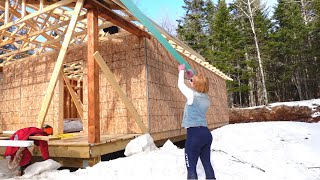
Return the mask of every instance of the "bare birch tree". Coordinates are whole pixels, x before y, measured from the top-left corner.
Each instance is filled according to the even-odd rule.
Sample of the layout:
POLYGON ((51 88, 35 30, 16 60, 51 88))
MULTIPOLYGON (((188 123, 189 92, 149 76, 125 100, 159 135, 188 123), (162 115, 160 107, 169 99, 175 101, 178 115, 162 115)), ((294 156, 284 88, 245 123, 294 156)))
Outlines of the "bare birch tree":
POLYGON ((256 54, 257 52, 257 57, 259 68, 260 73, 259 73, 261 77, 260 76, 262 87, 262 99, 260 98, 261 96, 259 96, 259 103, 262 104, 268 104, 268 97, 266 88, 265 77, 262 60, 260 51, 259 42, 256 32, 255 22, 254 19, 255 13, 260 7, 260 1, 258 0, 237 0, 234 4, 248 19, 250 23, 251 29, 252 31, 255 44, 256 54))

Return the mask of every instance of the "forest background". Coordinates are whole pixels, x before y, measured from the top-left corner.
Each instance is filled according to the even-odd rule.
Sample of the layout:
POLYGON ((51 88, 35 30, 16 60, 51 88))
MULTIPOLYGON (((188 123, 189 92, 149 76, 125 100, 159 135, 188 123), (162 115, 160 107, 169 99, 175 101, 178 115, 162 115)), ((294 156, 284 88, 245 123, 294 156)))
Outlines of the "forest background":
MULTIPOLYGON (((221 0, 215 3, 211 0, 184 0, 185 15, 180 19, 178 19, 178 26, 174 35, 190 46, 196 51, 206 58, 208 62, 224 72, 234 80, 227 82, 229 105, 231 107, 243 107, 267 104, 273 102, 290 101, 311 99, 320 97, 320 85, 319 80, 320 63, 319 59, 320 53, 319 47, 320 33, 320 0, 279 0, 275 6, 272 15, 270 15, 270 9, 258 0, 237 0, 227 4, 225 0, 221 0)), ((170 32, 173 28, 162 22, 162 26, 170 32)))

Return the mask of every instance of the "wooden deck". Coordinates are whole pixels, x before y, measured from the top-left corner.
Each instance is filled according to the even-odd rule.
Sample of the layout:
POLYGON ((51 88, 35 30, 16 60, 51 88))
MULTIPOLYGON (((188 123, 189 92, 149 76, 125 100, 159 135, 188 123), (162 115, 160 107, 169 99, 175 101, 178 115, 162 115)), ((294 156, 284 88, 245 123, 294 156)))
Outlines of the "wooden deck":
MULTIPOLYGON (((79 167, 79 168, 93 165, 100 161, 102 155, 108 154, 114 152, 125 149, 126 145, 134 138, 141 134, 119 134, 101 135, 101 141, 98 143, 88 143, 88 136, 80 133, 74 133, 72 134, 65 134, 61 136, 60 135, 61 139, 48 141, 49 147, 49 154, 51 158, 59 162, 66 167, 79 167)), ((35 146, 28 150, 30 150, 35 158, 35 160, 41 158, 41 153, 39 147, 35 146)), ((3 156, 6 147, 0 147, 0 156, 3 156)), ((2 140, 6 137, 2 136, 2 140)))

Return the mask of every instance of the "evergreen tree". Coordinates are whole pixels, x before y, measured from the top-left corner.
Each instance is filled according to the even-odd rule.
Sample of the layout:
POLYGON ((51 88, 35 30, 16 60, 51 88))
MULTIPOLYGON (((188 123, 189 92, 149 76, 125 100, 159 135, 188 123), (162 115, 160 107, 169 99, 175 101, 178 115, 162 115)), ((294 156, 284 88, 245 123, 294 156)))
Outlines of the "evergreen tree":
POLYGON ((306 91, 302 85, 303 77, 306 66, 306 55, 305 50, 307 47, 307 31, 306 27, 304 23, 302 12, 299 3, 293 1, 279 0, 278 5, 279 6, 275 9, 274 16, 275 23, 274 27, 274 31, 271 36, 273 41, 271 44, 271 52, 272 62, 269 67, 271 72, 276 70, 278 72, 273 74, 272 79, 276 81, 276 95, 282 98, 278 100, 286 101, 287 100, 299 100, 304 99, 304 93, 301 91, 306 91))
POLYGON ((199 53, 202 53, 206 47, 205 41, 206 37, 205 32, 205 4, 204 0, 184 0, 185 6, 182 7, 186 10, 186 15, 184 16, 182 20, 178 20, 178 27, 177 29, 178 37, 192 48, 199 53))
POLYGON ((250 106, 259 105, 268 103, 267 83, 266 72, 264 67, 266 59, 269 57, 266 51, 265 45, 268 40, 268 36, 271 25, 263 6, 260 3, 260 1, 250 0, 246 1, 236 1, 232 5, 234 8, 234 13, 240 26, 241 32, 245 39, 245 43, 243 47, 245 51, 245 55, 247 67, 246 66, 247 73, 249 92, 248 97, 250 106))
POLYGON ((243 75, 242 63, 244 58, 243 54, 244 54, 242 47, 243 40, 240 33, 239 29, 236 24, 233 17, 230 12, 231 9, 227 7, 225 0, 219 0, 218 3, 215 15, 209 24, 210 33, 208 37, 209 41, 209 48, 205 54, 206 58, 216 67, 234 79, 234 81, 228 81, 229 99, 232 104, 243 105, 242 93, 246 91, 247 87, 246 83, 242 83, 243 75))
POLYGON ((312 14, 314 18, 311 25, 311 33, 312 53, 313 57, 310 63, 308 63, 308 64, 310 68, 310 75, 311 79, 310 81, 312 84, 313 90, 311 93, 313 98, 314 97, 320 97, 320 77, 318 76, 320 73, 320 50, 319 52, 320 46, 320 0, 313 0, 311 5, 312 9, 312 14))

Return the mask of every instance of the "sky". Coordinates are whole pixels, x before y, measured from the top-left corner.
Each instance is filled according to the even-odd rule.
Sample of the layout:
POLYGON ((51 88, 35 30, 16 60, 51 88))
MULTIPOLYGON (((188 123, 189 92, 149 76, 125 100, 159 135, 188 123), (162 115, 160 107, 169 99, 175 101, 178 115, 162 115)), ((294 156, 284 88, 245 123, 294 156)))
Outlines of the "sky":
MULTIPOLYGON (((181 7, 185 4, 183 0, 133 0, 141 11, 150 18, 159 24, 163 21, 164 18, 168 19, 172 24, 177 25, 177 24, 176 20, 181 19, 185 14, 185 10, 181 7)), ((267 7, 273 7, 277 2, 277 0, 262 0, 263 4, 265 2, 267 7)), ((229 3, 233 1, 232 0, 228 0, 225 2, 229 3)), ((212 1, 216 4, 217 0, 212 1)))
MULTIPOLYGON (((283 121, 268 122, 243 123, 226 125, 211 131, 213 138, 211 149, 211 162, 218 180, 320 180, 320 122, 316 123, 293 122, 283 121)), ((22 179, 37 180, 41 179, 56 180, 82 180, 93 179, 98 180, 102 179, 121 180, 125 179, 136 180, 159 180, 166 179, 185 180, 187 175, 184 157, 184 149, 178 148, 169 140, 161 147, 157 148, 148 134, 145 134, 130 141, 126 148, 125 153, 129 156, 101 162, 93 166, 71 172, 67 169, 61 170, 56 170, 62 165, 50 159, 46 161, 35 163, 29 166, 25 171, 25 175, 19 178, 15 177, 10 179, 22 179)), ((310 110, 320 106, 320 99, 313 99, 313 100, 278 103, 271 104, 271 106, 287 105, 290 106, 309 106, 310 110)), ((197 171, 199 179, 205 179, 204 171, 200 161, 198 161, 197 171)), ((6 166, 2 166, 6 160, 0 160, 0 179, 6 175, 2 174, 6 166)), ((314 116, 320 116, 319 114, 314 111, 314 116)))

